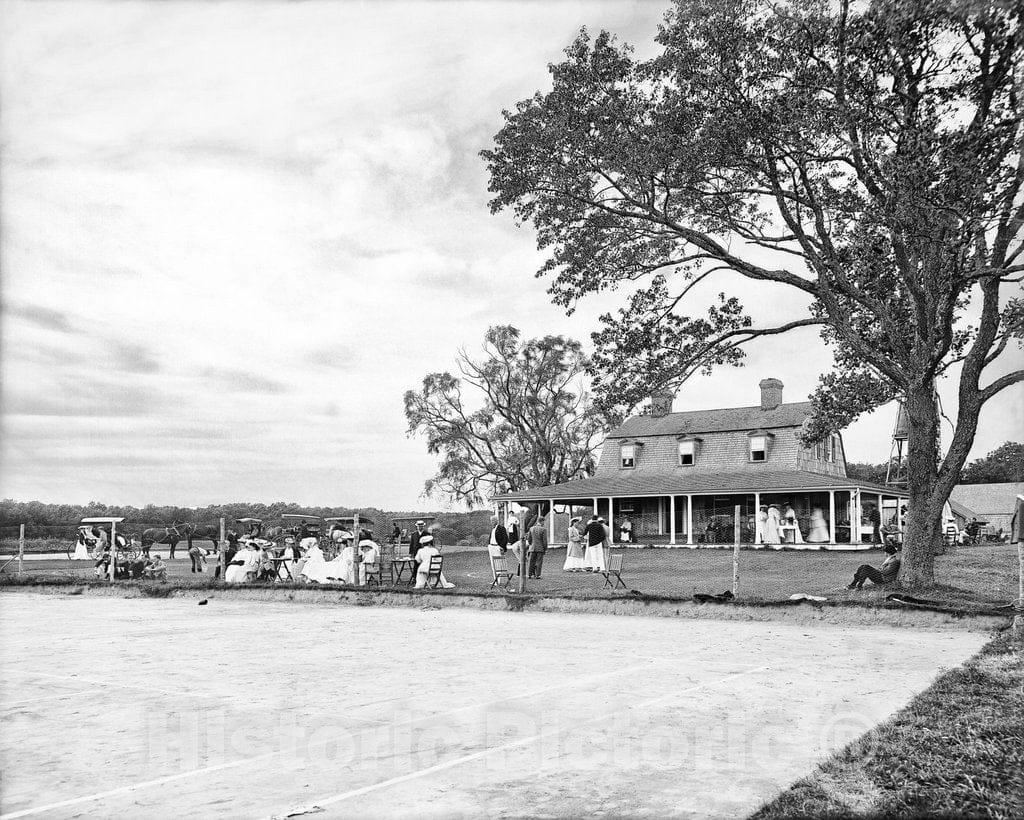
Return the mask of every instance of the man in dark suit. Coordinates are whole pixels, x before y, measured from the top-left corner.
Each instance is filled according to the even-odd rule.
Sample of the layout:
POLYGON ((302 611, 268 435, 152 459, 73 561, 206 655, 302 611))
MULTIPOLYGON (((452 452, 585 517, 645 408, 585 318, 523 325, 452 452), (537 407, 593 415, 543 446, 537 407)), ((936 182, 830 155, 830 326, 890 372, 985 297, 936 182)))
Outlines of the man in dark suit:
POLYGON ((490 517, 492 527, 489 542, 489 550, 492 555, 496 554, 503 555, 506 553, 509 540, 507 529, 501 525, 498 515, 494 515, 490 517))
POLYGON ((548 535, 544 523, 544 518, 540 517, 530 529, 528 535, 528 578, 540 579, 544 555, 548 546, 548 535))
POLYGON ((425 521, 419 519, 415 524, 415 529, 411 536, 410 541, 409 555, 414 558, 420 547, 420 538, 426 535, 425 528, 425 521))

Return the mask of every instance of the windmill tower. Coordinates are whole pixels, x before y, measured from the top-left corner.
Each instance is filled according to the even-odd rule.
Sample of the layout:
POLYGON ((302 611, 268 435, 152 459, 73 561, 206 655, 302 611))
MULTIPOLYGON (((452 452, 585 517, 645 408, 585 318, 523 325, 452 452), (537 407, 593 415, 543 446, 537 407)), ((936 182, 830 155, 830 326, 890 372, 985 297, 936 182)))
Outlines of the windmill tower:
POLYGON ((909 417, 904 403, 900 401, 895 425, 892 436, 892 443, 887 471, 885 485, 892 487, 905 487, 908 481, 907 466, 904 457, 904 448, 909 435, 909 417))

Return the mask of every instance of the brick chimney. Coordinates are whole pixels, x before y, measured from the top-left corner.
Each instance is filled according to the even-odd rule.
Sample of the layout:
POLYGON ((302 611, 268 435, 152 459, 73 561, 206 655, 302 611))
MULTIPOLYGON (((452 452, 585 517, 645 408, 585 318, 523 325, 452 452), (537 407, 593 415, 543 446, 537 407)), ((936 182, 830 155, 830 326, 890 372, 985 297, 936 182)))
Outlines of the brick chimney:
POLYGON ((783 391, 783 383, 779 380, 775 378, 768 378, 760 381, 759 385, 761 392, 761 409, 766 411, 775 409, 782 403, 783 391))
POLYGON ((667 391, 658 391, 651 394, 651 417, 661 417, 673 412, 673 407, 674 393, 667 391))

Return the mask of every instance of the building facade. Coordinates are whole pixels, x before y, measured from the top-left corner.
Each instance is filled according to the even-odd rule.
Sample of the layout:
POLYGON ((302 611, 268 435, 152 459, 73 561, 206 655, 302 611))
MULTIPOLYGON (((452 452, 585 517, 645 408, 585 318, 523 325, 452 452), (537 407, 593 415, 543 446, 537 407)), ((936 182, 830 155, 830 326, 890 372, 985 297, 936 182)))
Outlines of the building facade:
MULTIPOLYGON (((673 546, 718 546, 732 544, 738 535, 741 543, 779 548, 846 549, 869 547, 872 541, 872 507, 877 507, 882 524, 902 530, 907 493, 847 477, 845 453, 841 433, 831 433, 825 441, 805 447, 798 436, 811 411, 810 402, 783 403, 783 382, 771 378, 760 381, 761 401, 755 406, 702 411, 673 412, 671 394, 653 395, 650 412, 629 418, 606 437, 595 473, 589 478, 497 496, 492 500, 498 509, 547 503, 557 513, 603 515, 618 542, 622 522, 629 520, 632 543, 673 546), (782 521, 778 542, 764 510, 774 504, 782 521)), ((552 541, 564 541, 564 533, 552 532, 552 541)), ((556 516, 548 516, 553 530, 556 516)))

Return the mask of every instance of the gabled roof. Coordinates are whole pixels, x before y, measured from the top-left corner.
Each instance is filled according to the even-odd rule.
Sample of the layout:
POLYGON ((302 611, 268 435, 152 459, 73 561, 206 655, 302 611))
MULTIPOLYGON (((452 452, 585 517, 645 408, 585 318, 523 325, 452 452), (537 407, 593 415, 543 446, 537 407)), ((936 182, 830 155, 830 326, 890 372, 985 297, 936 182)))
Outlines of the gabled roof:
POLYGON ((790 471, 749 470, 729 473, 699 473, 682 470, 660 473, 641 473, 625 470, 612 475, 597 476, 545 487, 493 496, 491 501, 511 500, 582 499, 593 497, 620 497, 687 494, 813 491, 859 488, 872 493, 882 493, 888 496, 905 497, 908 493, 855 479, 796 470, 790 471))
POLYGON ((812 410, 810 401, 780 405, 772 410, 763 410, 760 406, 679 412, 675 412, 662 416, 641 415, 630 417, 608 434, 607 438, 624 438, 640 436, 692 434, 732 431, 749 431, 755 429, 766 429, 801 426, 812 410))
POLYGON ((1015 499, 1018 494, 1024 495, 1024 482, 1010 482, 1006 483, 972 484, 963 484, 955 486, 951 493, 950 498, 974 511, 978 515, 983 516, 997 514, 1012 515, 1015 508, 1015 499))

